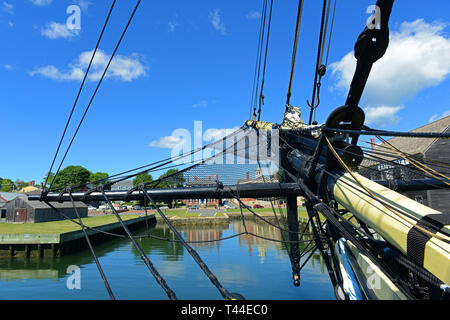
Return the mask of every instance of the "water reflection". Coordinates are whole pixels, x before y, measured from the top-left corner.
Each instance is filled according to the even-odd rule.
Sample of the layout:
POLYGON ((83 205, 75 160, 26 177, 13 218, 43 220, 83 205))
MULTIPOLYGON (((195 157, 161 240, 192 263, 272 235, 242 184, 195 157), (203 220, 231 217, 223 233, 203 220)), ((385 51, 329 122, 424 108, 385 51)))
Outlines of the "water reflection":
MULTIPOLYGON (((247 231, 276 241, 269 241, 246 234, 227 240, 219 240, 245 231, 242 221, 236 220, 228 224, 201 226, 176 226, 182 235, 200 255, 223 285, 234 292, 239 292, 252 299, 333 299, 334 295, 320 255, 316 254, 303 272, 304 285, 300 289, 292 287, 289 258, 287 254, 288 246, 280 241, 288 238, 286 233, 264 222, 246 221, 247 231)), ((108 299, 105 289, 89 249, 72 255, 55 258, 12 258, 0 259, 0 299, 36 299, 36 292, 45 291, 45 296, 38 295, 38 299, 108 299), (81 266, 83 278, 83 289, 81 293, 67 290, 64 280, 69 276, 66 272, 70 265, 81 266)), ((167 241, 150 238, 139 238, 138 242, 155 266, 181 299, 220 299, 221 297, 167 226, 158 224, 149 230, 150 234, 156 237, 172 240, 167 241)), ((143 263, 137 250, 133 247, 128 239, 116 238, 95 246, 95 251, 115 293, 119 299, 166 299, 167 297, 156 284, 143 263)), ((146 229, 136 231, 137 235, 146 234, 146 229)), ((300 243, 300 250, 304 250, 304 244, 300 243)))

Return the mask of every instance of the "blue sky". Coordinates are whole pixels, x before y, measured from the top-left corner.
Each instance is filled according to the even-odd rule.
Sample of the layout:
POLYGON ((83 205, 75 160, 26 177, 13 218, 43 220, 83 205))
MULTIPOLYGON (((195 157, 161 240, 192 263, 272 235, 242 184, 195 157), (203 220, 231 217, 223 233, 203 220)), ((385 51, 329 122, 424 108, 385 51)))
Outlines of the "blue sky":
MULTIPOLYGON (((143 0, 119 50, 109 73, 96 97, 64 165, 82 165, 94 172, 101 171, 112 174, 171 156, 167 137, 180 127, 193 133, 195 121, 202 121, 202 130, 212 136, 221 129, 239 127, 248 118, 260 20, 261 0, 227 1, 212 0, 155 2, 143 0)), ((60 0, 0 0, 0 28, 2 36, 2 49, 0 53, 0 119, 1 127, 0 176, 5 178, 41 181, 49 167, 80 84, 89 54, 94 48, 112 1, 60 0), (66 10, 71 4, 81 7, 81 28, 78 32, 64 29, 68 16, 66 10)), ((391 47, 384 58, 376 64, 361 104, 366 111, 369 126, 388 129, 411 130, 448 114, 450 109, 450 56, 449 23, 450 1, 434 0, 429 2, 409 1, 396 1, 391 18, 391 47)), ((322 82, 321 101, 316 120, 323 122, 331 111, 344 103, 354 62, 351 54, 355 40, 369 17, 366 10, 375 0, 338 0, 328 71, 322 82)), ((262 121, 281 122, 289 76, 298 1, 285 0, 274 2, 272 25, 265 88, 265 105, 262 112, 262 121)), ((311 98, 322 1, 305 0, 291 104, 301 107, 306 121, 308 116, 306 100, 311 98)), ((105 33, 94 68, 80 99, 68 134, 70 138, 95 87, 98 76, 112 51, 136 2, 118 0, 105 33)))

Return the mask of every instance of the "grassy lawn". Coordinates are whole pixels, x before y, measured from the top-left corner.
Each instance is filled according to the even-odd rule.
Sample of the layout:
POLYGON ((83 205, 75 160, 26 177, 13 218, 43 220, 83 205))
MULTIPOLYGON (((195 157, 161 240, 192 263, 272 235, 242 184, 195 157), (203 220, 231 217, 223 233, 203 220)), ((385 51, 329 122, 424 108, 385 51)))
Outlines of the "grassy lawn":
MULTIPOLYGON (((69 220, 63 220, 65 221, 60 221, 37 223, 12 224, 8 223, 0 223, 0 234, 23 234, 21 233, 30 234, 55 234, 81 230, 81 227, 69 220)), ((118 222, 116 217, 113 215, 106 216, 96 216, 84 218, 82 220, 84 224, 90 227, 96 227, 101 225, 113 223, 118 222)), ((127 220, 139 217, 139 215, 121 215, 122 220, 127 220)), ((73 219, 77 221, 77 219, 73 219)))

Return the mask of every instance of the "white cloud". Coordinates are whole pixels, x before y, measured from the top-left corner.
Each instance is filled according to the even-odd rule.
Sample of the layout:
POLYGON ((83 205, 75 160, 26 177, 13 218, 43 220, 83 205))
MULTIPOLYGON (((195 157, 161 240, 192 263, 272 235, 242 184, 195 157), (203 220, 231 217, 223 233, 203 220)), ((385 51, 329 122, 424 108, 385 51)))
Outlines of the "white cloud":
POLYGON ((4 64, 3 67, 7 70, 9 71, 13 69, 11 65, 7 64, 4 64))
POLYGON ((8 24, 10 27, 10 28, 14 28, 15 24, 13 22, 9 21, 8 24))
POLYGON ((14 14, 14 6, 11 4, 5 1, 3 1, 2 4, 2 10, 8 13, 9 14, 14 14))
POLYGON ((52 0, 30 0, 34 5, 41 6, 45 6, 50 4, 54 1, 52 0))
MULTIPOLYGON (((426 23, 422 18, 412 22, 403 22, 398 31, 391 32, 389 47, 384 57, 374 64, 362 98, 362 103, 368 106, 367 110, 371 115, 367 118, 375 124, 383 124, 376 119, 383 119, 387 121, 384 125, 388 123, 392 124, 398 120, 397 113, 406 100, 414 98, 420 92, 428 87, 437 86, 450 75, 450 39, 442 31, 449 25, 442 23, 426 23), (381 111, 380 115, 375 111, 381 111)), ((350 52, 340 60, 330 65, 333 76, 337 79, 334 88, 347 92, 353 76, 356 64, 353 52, 350 52)))
POLYGON ((403 109, 403 106, 379 106, 375 107, 368 107, 364 108, 365 114, 366 115, 365 122, 367 124, 373 124, 379 127, 383 127, 387 125, 394 125, 398 123, 400 119, 397 115, 397 112, 403 109))
MULTIPOLYGON (((105 77, 118 79, 122 81, 132 81, 142 76, 146 75, 146 68, 141 60, 143 60, 142 56, 136 54, 132 54, 129 56, 116 55, 109 66, 108 71, 105 77)), ((60 81, 77 80, 82 80, 85 72, 89 64, 93 51, 87 51, 80 54, 75 64, 69 64, 68 70, 64 71, 60 71, 57 67, 50 65, 37 68, 30 73, 31 76, 40 75, 51 79, 60 81)), ((102 51, 98 50, 93 61, 88 77, 89 81, 96 81, 100 79, 106 67, 110 57, 102 51)))
POLYGON ((247 19, 252 20, 259 19, 261 17, 261 13, 260 12, 255 10, 252 10, 248 13, 247 13, 246 17, 247 19))
POLYGON ((59 69, 54 66, 49 65, 49 66, 40 67, 31 72, 30 73, 31 76, 40 75, 51 79, 60 81, 73 80, 82 80, 84 75, 84 73, 82 69, 74 67, 68 72, 65 73, 60 71, 59 69))
POLYGON ((439 114, 435 114, 429 118, 428 122, 430 123, 442 118, 449 116, 450 116, 450 110, 446 110, 448 111, 444 111, 439 117, 439 114))
POLYGON ((151 147, 155 147, 171 149, 178 147, 184 144, 185 140, 183 138, 174 136, 164 136, 166 137, 161 137, 160 139, 153 141, 150 144, 151 147))
POLYGON ((209 15, 209 19, 215 30, 224 35, 226 34, 226 28, 225 24, 221 21, 221 18, 219 12, 220 12, 219 9, 215 9, 214 11, 210 11, 209 15))
MULTIPOLYGON (((404 99, 410 99, 425 88, 437 85, 450 75, 450 39, 441 33, 447 25, 443 24, 429 24, 420 19, 413 22, 406 22, 402 23, 398 32, 391 32, 389 47, 384 57, 375 63, 365 89, 364 97, 368 104, 373 105, 387 104, 392 105, 400 105, 404 99)), ((340 60, 330 65, 333 74, 337 79, 336 88, 348 90, 355 69, 356 63, 353 53, 349 53, 340 60)))
POLYGON ((80 31, 81 30, 75 29, 69 29, 65 23, 49 22, 44 29, 41 29, 41 35, 42 35, 48 38, 53 39, 61 38, 70 39, 74 37, 79 35, 80 31))

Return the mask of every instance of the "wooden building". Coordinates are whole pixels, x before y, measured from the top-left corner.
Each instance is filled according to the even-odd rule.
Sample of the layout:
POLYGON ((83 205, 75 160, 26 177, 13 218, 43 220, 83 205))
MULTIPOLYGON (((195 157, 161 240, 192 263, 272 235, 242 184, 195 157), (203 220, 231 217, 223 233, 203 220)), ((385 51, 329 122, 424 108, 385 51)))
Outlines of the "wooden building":
MULTIPOLYGON (((34 223, 63 220, 66 219, 64 215, 72 219, 77 218, 77 216, 71 202, 60 203, 54 202, 51 203, 61 214, 45 203, 38 201, 28 201, 27 197, 18 196, 2 205, 2 209, 5 217, 3 222, 10 223, 34 223)), ((88 206, 81 202, 75 202, 75 204, 79 214, 82 218, 88 216, 88 206)))
MULTIPOLYGON (((387 141, 389 144, 421 163, 425 162, 427 166, 445 176, 450 177, 450 139, 440 138, 423 138, 401 137, 395 137, 387 141)), ((433 177, 424 173, 418 169, 409 161, 395 154, 387 143, 374 146, 372 154, 381 160, 363 163, 361 164, 366 167, 359 170, 361 174, 373 180, 380 180, 395 181, 396 178, 401 180, 433 178, 433 177), (387 156, 388 152, 392 156, 387 156)), ((443 212, 449 212, 450 204, 450 189, 444 189, 400 192, 404 195, 436 210, 443 212)), ((450 115, 443 118, 411 131, 412 132, 431 132, 450 133, 450 115)), ((443 177, 432 173, 441 179, 443 177)))

